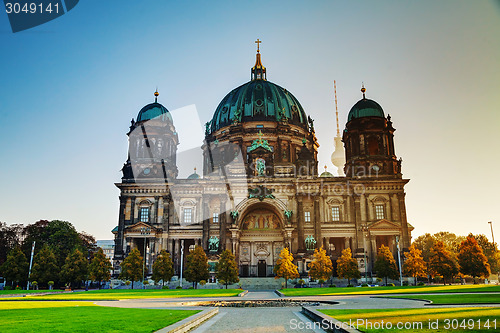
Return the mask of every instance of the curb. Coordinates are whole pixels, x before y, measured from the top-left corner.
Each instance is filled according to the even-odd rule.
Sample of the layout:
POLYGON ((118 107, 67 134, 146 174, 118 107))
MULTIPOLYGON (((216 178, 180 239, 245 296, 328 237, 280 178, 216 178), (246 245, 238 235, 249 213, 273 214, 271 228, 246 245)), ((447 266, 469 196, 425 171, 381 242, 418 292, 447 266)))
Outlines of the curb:
POLYGON ((319 324, 319 327, 327 332, 344 333, 360 333, 362 332, 345 323, 337 320, 318 311, 318 310, 303 306, 301 311, 304 315, 312 320, 315 324, 319 324))
POLYGON ((243 291, 236 296, 241 297, 242 297, 246 295, 248 292, 248 290, 245 290, 243 291))
POLYGON ((211 308, 184 319, 178 322, 156 331, 158 333, 182 333, 187 332, 194 328, 198 326, 205 321, 214 316, 219 312, 219 308, 211 308))
POLYGON ((273 291, 276 292, 274 293, 281 297, 285 297, 285 295, 281 292, 278 290, 273 291))

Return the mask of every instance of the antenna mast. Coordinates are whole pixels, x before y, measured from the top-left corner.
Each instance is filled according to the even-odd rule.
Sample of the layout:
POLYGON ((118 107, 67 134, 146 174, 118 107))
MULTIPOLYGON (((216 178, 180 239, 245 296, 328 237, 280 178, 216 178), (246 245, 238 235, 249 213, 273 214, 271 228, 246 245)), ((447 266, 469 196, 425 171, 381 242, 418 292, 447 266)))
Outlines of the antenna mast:
POLYGON ((336 86, 336 82, 334 79, 334 88, 335 100, 336 116, 337 135, 338 138, 340 135, 339 127, 338 112, 337 101, 336 86))

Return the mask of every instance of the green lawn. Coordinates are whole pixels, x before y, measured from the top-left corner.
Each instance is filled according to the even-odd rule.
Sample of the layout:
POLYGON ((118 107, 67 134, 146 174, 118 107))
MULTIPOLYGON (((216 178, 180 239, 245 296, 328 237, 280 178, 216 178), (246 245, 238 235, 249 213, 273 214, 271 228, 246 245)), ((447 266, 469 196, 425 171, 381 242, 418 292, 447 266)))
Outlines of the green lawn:
POLYGON ((447 332, 451 331, 456 332, 494 332, 500 329, 500 308, 474 307, 461 307, 459 308, 429 308, 407 309, 375 309, 343 310, 333 310, 325 309, 319 311, 340 321, 349 323, 351 321, 353 327, 362 331, 370 333, 375 332, 399 331, 402 332, 447 332), (402 325, 400 328, 396 325, 402 325))
POLYGON ((365 294, 369 295, 386 294, 408 294, 431 293, 458 293, 481 292, 500 292, 500 286, 492 285, 453 285, 449 286, 415 286, 393 287, 361 287, 339 288, 294 288, 279 290, 287 296, 303 296, 326 295, 361 295, 365 294))
POLYGON ((471 294, 449 295, 419 295, 397 296, 389 296, 386 298, 408 298, 420 300, 428 300, 433 302, 433 304, 500 304, 500 293, 496 294, 471 294))
MULTIPOLYGON (((98 290, 67 293, 49 295, 31 296, 26 296, 29 298, 35 300, 111 300, 130 299, 153 298, 165 298, 188 297, 227 297, 236 296, 243 291, 240 289, 174 289, 170 290, 156 289, 137 290, 127 289, 115 289, 111 290, 98 290)), ((9 297, 8 300, 17 299, 21 299, 21 298, 9 297)), ((24 296, 22 299, 27 299, 24 296)))
POLYGON ((135 309, 104 307, 95 305, 91 302, 70 302, 10 301, 0 302, 0 332, 120 332, 124 331, 131 332, 151 332, 167 326, 199 312, 198 310, 177 310, 135 309))

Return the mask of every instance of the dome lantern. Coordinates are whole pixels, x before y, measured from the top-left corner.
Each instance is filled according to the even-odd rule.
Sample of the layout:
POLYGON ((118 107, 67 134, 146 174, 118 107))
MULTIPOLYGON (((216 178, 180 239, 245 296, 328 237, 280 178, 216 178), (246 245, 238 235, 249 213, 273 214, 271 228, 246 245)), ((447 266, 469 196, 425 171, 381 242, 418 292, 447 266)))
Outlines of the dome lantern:
POLYGON ((254 66, 251 70, 251 79, 252 81, 257 80, 267 80, 266 68, 263 66, 261 61, 260 46, 261 41, 258 39, 254 42, 258 44, 256 58, 256 62, 254 66))

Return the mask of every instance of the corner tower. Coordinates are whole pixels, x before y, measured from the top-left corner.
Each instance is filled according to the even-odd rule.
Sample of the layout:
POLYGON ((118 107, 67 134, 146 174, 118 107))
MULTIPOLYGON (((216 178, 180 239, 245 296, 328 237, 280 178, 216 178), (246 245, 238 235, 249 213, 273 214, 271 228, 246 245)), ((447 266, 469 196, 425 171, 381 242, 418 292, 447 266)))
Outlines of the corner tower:
POLYGON ((395 176, 401 179, 401 159, 397 160, 395 153, 394 142, 394 128, 392 125, 390 114, 386 118, 382 108, 378 103, 365 97, 366 90, 363 85, 361 91, 364 97, 356 103, 351 109, 348 116, 348 120, 343 136, 343 141, 345 146, 346 162, 344 170, 347 177, 364 177, 395 176))

